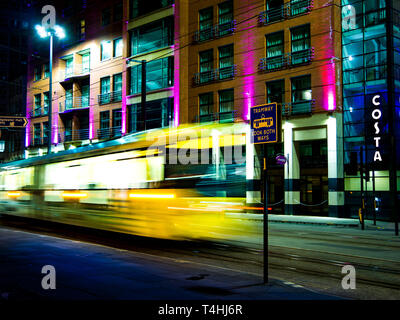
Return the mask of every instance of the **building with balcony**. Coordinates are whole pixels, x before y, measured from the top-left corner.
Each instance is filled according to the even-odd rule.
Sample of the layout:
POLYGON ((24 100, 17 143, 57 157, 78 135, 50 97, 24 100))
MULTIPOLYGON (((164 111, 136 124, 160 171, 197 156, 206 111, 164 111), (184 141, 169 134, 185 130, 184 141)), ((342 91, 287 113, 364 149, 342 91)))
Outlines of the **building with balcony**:
MULTIPOLYGON (((250 0, 245 3, 235 0, 180 1, 164 0, 148 2, 132 0, 102 2, 94 0, 66 2, 62 22, 77 32, 71 44, 58 42, 53 65, 53 102, 48 99, 47 63, 32 65, 28 87, 27 113, 30 123, 26 137, 28 156, 43 154, 46 140, 52 138, 55 151, 132 134, 139 131, 189 123, 222 122, 226 123, 249 122, 250 107, 273 102, 278 104, 282 120, 282 142, 267 146, 269 177, 269 203, 274 213, 354 217, 357 199, 351 196, 356 190, 356 177, 345 175, 344 169, 349 163, 350 155, 361 145, 364 116, 352 110, 373 88, 388 83, 387 92, 394 92, 397 76, 397 41, 391 44, 394 64, 393 73, 389 81, 386 39, 398 29, 388 26, 388 12, 397 12, 383 0, 335 0, 328 2, 321 0, 250 0), (345 30, 343 10, 354 8, 364 13, 353 29, 345 30), (146 105, 142 111, 142 67, 146 66, 146 105), (48 122, 47 115, 51 102, 53 118, 51 137, 47 135, 48 122), (286 165, 278 165, 274 159, 278 155, 286 156, 286 165)), ((260 146, 250 144, 250 129, 246 136, 246 172, 241 177, 225 175, 221 179, 241 179, 246 190, 232 192, 233 196, 246 197, 248 204, 260 205, 261 193, 260 146)), ((392 20, 399 21, 396 14, 392 20)))
MULTIPOLYGON (((179 78, 181 83, 179 91, 181 123, 226 122, 249 121, 249 111, 252 106, 277 101, 282 115, 282 143, 268 145, 269 164, 269 202, 274 213, 338 216, 344 204, 342 154, 341 69, 341 52, 340 39, 341 25, 339 1, 301 0, 253 0, 245 3, 234 0, 223 1, 207 0, 180 5, 181 14, 180 24, 182 48, 179 52, 180 69, 179 78), (276 164, 275 157, 279 154, 284 154, 288 162, 283 166, 276 164)), ((259 160, 262 148, 248 143, 246 147, 246 175, 242 179, 246 186, 246 192, 236 196, 244 196, 249 204, 260 203, 261 190, 259 160)), ((226 179, 234 179, 227 174, 226 179)))

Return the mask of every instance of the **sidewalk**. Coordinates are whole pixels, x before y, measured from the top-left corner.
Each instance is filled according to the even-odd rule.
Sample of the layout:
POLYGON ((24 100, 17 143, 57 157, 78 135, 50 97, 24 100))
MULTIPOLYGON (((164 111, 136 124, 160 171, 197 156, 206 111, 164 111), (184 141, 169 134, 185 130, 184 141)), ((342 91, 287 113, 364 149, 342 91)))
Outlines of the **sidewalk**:
MULTIPOLYGON (((302 224, 315 225, 336 226, 356 228, 362 228, 359 219, 344 218, 328 217, 310 216, 288 215, 284 215, 268 214, 268 221, 274 223, 287 223, 302 224)), ((395 228, 394 222, 380 221, 376 221, 376 225, 374 225, 373 220, 365 220, 365 228, 368 230, 385 230, 394 232, 395 228)), ((233 217, 241 218, 241 217, 262 222, 263 220, 263 214, 245 213, 240 214, 234 213, 235 214, 230 213, 229 215, 233 217)))
POLYGON ((259 275, 232 270, 225 267, 194 262, 113 248, 100 245, 75 241, 0 227, 0 302, 20 300, 115 300, 146 300, 163 299, 191 300, 195 299, 282 300, 293 300, 338 299, 333 297, 314 292, 292 283, 286 283, 271 279, 269 285, 264 285, 259 275), (52 265, 56 270, 56 290, 44 290, 41 285, 44 275, 41 271, 44 265, 52 265))

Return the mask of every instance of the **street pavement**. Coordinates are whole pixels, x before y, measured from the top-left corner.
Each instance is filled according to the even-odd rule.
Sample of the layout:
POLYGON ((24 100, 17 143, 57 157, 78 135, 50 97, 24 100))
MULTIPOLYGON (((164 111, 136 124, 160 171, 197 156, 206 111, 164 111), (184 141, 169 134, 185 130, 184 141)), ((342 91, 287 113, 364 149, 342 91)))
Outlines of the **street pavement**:
POLYGON ((175 258, 171 258, 88 243, 23 231, 8 227, 0 227, 0 303, 7 301, 58 300, 161 300, 169 299, 186 300, 202 299, 251 300, 314 300, 339 299, 335 297, 318 293, 294 284, 271 279, 268 285, 263 285, 260 275, 239 271, 235 271, 223 266, 216 266, 175 258), (46 265, 54 266, 56 273, 56 289, 43 289, 41 283, 46 274, 42 274, 42 268, 46 265))

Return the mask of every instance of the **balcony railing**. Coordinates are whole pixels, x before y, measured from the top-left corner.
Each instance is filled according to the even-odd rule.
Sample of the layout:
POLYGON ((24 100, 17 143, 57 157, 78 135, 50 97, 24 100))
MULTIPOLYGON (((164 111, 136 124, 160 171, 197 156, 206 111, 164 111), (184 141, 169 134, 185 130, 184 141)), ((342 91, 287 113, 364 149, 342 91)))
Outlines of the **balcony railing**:
POLYGON ((313 60, 314 56, 314 49, 313 47, 311 48, 302 50, 294 52, 289 53, 290 59, 290 64, 291 66, 295 66, 309 63, 313 60))
POLYGON ((202 123, 203 122, 233 122, 237 120, 241 119, 241 115, 242 114, 237 111, 233 110, 233 111, 214 113, 213 113, 202 115, 196 115, 194 121, 202 123))
POLYGON ((65 99, 65 100, 59 103, 59 112, 61 113, 70 110, 75 109, 88 108, 90 105, 90 100, 89 96, 77 96, 77 97, 65 99))
POLYGON ((285 116, 302 115, 311 114, 314 110, 315 101, 314 99, 312 100, 302 101, 300 102, 282 103, 282 115, 285 116))
POLYGON ((260 72, 271 72, 297 66, 308 64, 314 59, 314 47, 307 49, 295 52, 288 53, 275 57, 268 58, 264 58, 260 59, 259 65, 258 67, 260 72))
POLYGON ((292 1, 281 6, 264 11, 259 14, 258 18, 258 22, 260 26, 267 25, 275 22, 294 17, 301 15, 310 13, 314 5, 313 0, 301 0, 303 1, 296 2, 292 1))
POLYGON ((65 68, 63 74, 62 73, 62 78, 63 80, 68 79, 72 77, 86 76, 90 72, 90 68, 89 66, 85 64, 85 65, 80 64, 76 64, 68 68, 65 68))
POLYGON ((231 22, 216 25, 205 29, 196 31, 193 37, 193 42, 196 43, 214 39, 233 34, 235 32, 236 26, 236 20, 229 21, 231 22))
POLYGON ((259 70, 261 71, 270 72, 282 69, 288 67, 288 56, 286 55, 281 55, 279 56, 267 58, 262 58, 260 61, 259 66, 259 70))
POLYGON ((98 95, 98 104, 101 105, 115 102, 119 102, 122 101, 122 91, 115 91, 113 92, 105 93, 98 95))
POLYGON ((221 80, 226 80, 235 78, 237 66, 236 65, 232 65, 232 66, 216 69, 211 70, 203 72, 196 73, 193 78, 193 84, 197 86, 197 85, 201 85, 204 84, 221 80))
POLYGON ((119 126, 117 127, 111 127, 98 129, 97 133, 98 139, 109 139, 117 137, 119 137, 122 135, 121 132, 121 127, 119 126))
POLYGON ((89 138, 89 129, 80 129, 78 130, 66 130, 62 133, 60 135, 61 141, 64 142, 79 141, 84 140, 88 140, 89 138))

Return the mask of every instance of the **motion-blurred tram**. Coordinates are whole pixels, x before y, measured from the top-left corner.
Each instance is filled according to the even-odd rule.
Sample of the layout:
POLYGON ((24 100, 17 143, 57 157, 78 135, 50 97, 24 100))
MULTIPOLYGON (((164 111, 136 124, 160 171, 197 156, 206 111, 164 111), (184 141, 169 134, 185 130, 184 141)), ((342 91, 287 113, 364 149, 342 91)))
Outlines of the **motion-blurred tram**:
POLYGON ((151 130, 132 134, 116 139, 92 144, 43 156, 8 163, 0 166, 0 213, 45 220, 86 227, 158 238, 173 239, 239 240, 250 235, 254 231, 251 223, 242 217, 246 207, 246 170, 245 151, 247 126, 242 123, 228 124, 203 124, 151 130))

